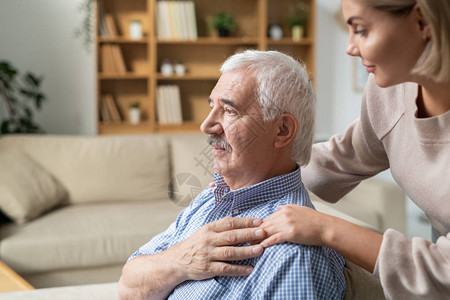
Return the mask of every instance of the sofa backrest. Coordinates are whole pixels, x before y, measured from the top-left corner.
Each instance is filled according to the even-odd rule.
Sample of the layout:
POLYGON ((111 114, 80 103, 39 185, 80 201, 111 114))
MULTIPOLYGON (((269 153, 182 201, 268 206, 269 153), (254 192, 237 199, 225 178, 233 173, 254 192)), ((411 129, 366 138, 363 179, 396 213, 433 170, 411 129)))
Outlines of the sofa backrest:
POLYGON ((0 151, 23 151, 40 163, 43 167, 57 178, 69 192, 69 203, 82 203, 89 202, 167 199, 170 174, 169 169, 169 148, 167 138, 159 135, 115 136, 69 136, 47 135, 11 135, 0 138, 0 151))
POLYGON ((214 173, 213 164, 212 147, 207 144, 207 135, 200 133, 186 133, 184 134, 168 134, 167 137, 170 144, 171 164, 171 183, 170 188, 173 194, 171 198, 178 205, 183 206, 187 206, 191 200, 200 192, 212 182, 214 173))

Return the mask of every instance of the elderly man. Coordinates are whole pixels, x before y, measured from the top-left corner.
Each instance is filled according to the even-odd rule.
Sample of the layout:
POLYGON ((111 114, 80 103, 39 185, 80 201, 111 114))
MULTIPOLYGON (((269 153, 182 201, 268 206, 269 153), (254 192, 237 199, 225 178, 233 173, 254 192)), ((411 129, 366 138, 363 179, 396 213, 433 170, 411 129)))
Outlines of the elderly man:
POLYGON ((211 111, 201 126, 201 131, 208 135, 214 157, 215 187, 208 187, 182 211, 175 222, 164 232, 158 235, 132 255, 124 268, 119 284, 119 296, 123 299, 177 298, 184 299, 342 299, 345 289, 345 281, 343 273, 344 258, 327 247, 302 246, 286 243, 264 248, 257 244, 264 236, 264 232, 258 228, 264 218, 275 212, 280 205, 295 204, 313 207, 301 180, 300 169, 296 162, 305 165, 309 161, 314 129, 314 94, 307 74, 302 65, 292 58, 279 52, 246 51, 232 56, 221 67, 222 74, 208 100, 211 111))

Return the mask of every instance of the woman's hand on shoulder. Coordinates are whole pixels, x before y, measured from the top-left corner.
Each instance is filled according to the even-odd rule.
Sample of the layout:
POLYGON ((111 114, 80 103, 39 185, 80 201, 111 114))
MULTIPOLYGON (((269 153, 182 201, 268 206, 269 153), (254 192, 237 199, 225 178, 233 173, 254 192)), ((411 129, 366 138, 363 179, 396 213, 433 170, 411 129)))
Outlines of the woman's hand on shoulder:
POLYGON ((311 208, 293 204, 280 206, 278 211, 266 218, 260 226, 265 231, 267 238, 260 243, 265 248, 275 244, 286 242, 318 246, 324 245, 323 238, 326 226, 328 215, 319 212, 311 208))

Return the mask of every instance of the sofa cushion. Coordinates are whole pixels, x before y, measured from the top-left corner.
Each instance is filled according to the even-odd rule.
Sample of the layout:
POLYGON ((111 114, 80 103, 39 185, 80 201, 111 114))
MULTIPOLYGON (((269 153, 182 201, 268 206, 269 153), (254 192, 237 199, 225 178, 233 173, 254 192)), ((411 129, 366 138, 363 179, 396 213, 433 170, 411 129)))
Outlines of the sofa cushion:
POLYGON ((118 299, 117 290, 117 283, 113 282, 112 283, 83 285, 79 286, 70 286, 55 288, 36 289, 36 290, 21 291, 6 293, 2 294, 2 300, 22 300, 26 299, 41 300, 55 299, 74 300, 86 299, 93 300, 113 300, 118 299))
POLYGON ((63 136, 41 135, 15 135, 0 138, 0 149, 21 149, 38 161, 62 183, 69 193, 69 203, 78 203, 108 201, 150 200, 167 198, 169 179, 169 169, 168 146, 167 141, 164 137, 157 135, 119 136, 63 136))
POLYGON ((139 201, 116 203, 96 203, 72 205, 55 210, 23 225, 9 224, 0 227, 0 235, 2 239, 0 246, 0 256, 4 262, 16 271, 22 274, 64 269, 111 265, 125 263, 128 257, 141 246, 147 242, 155 235, 163 231, 173 222, 181 209, 173 204, 167 198, 163 200, 155 201, 139 201))
POLYGON ((28 155, 21 151, 14 151, 10 150, 0 151, 0 208, 4 214, 17 223, 23 223, 34 218, 39 216, 44 212, 63 202, 67 197, 67 192, 59 181, 28 155))

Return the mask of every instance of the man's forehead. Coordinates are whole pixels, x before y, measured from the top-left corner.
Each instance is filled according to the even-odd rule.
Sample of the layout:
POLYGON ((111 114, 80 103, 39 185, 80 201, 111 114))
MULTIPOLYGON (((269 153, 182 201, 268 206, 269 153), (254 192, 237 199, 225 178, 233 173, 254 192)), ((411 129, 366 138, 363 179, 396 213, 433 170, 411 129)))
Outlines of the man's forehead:
POLYGON ((246 75, 241 72, 231 72, 227 73, 223 73, 212 92, 210 99, 213 101, 220 101, 224 99, 231 101, 237 104, 239 103, 243 104, 253 102, 254 100, 254 86, 253 79, 246 75))

